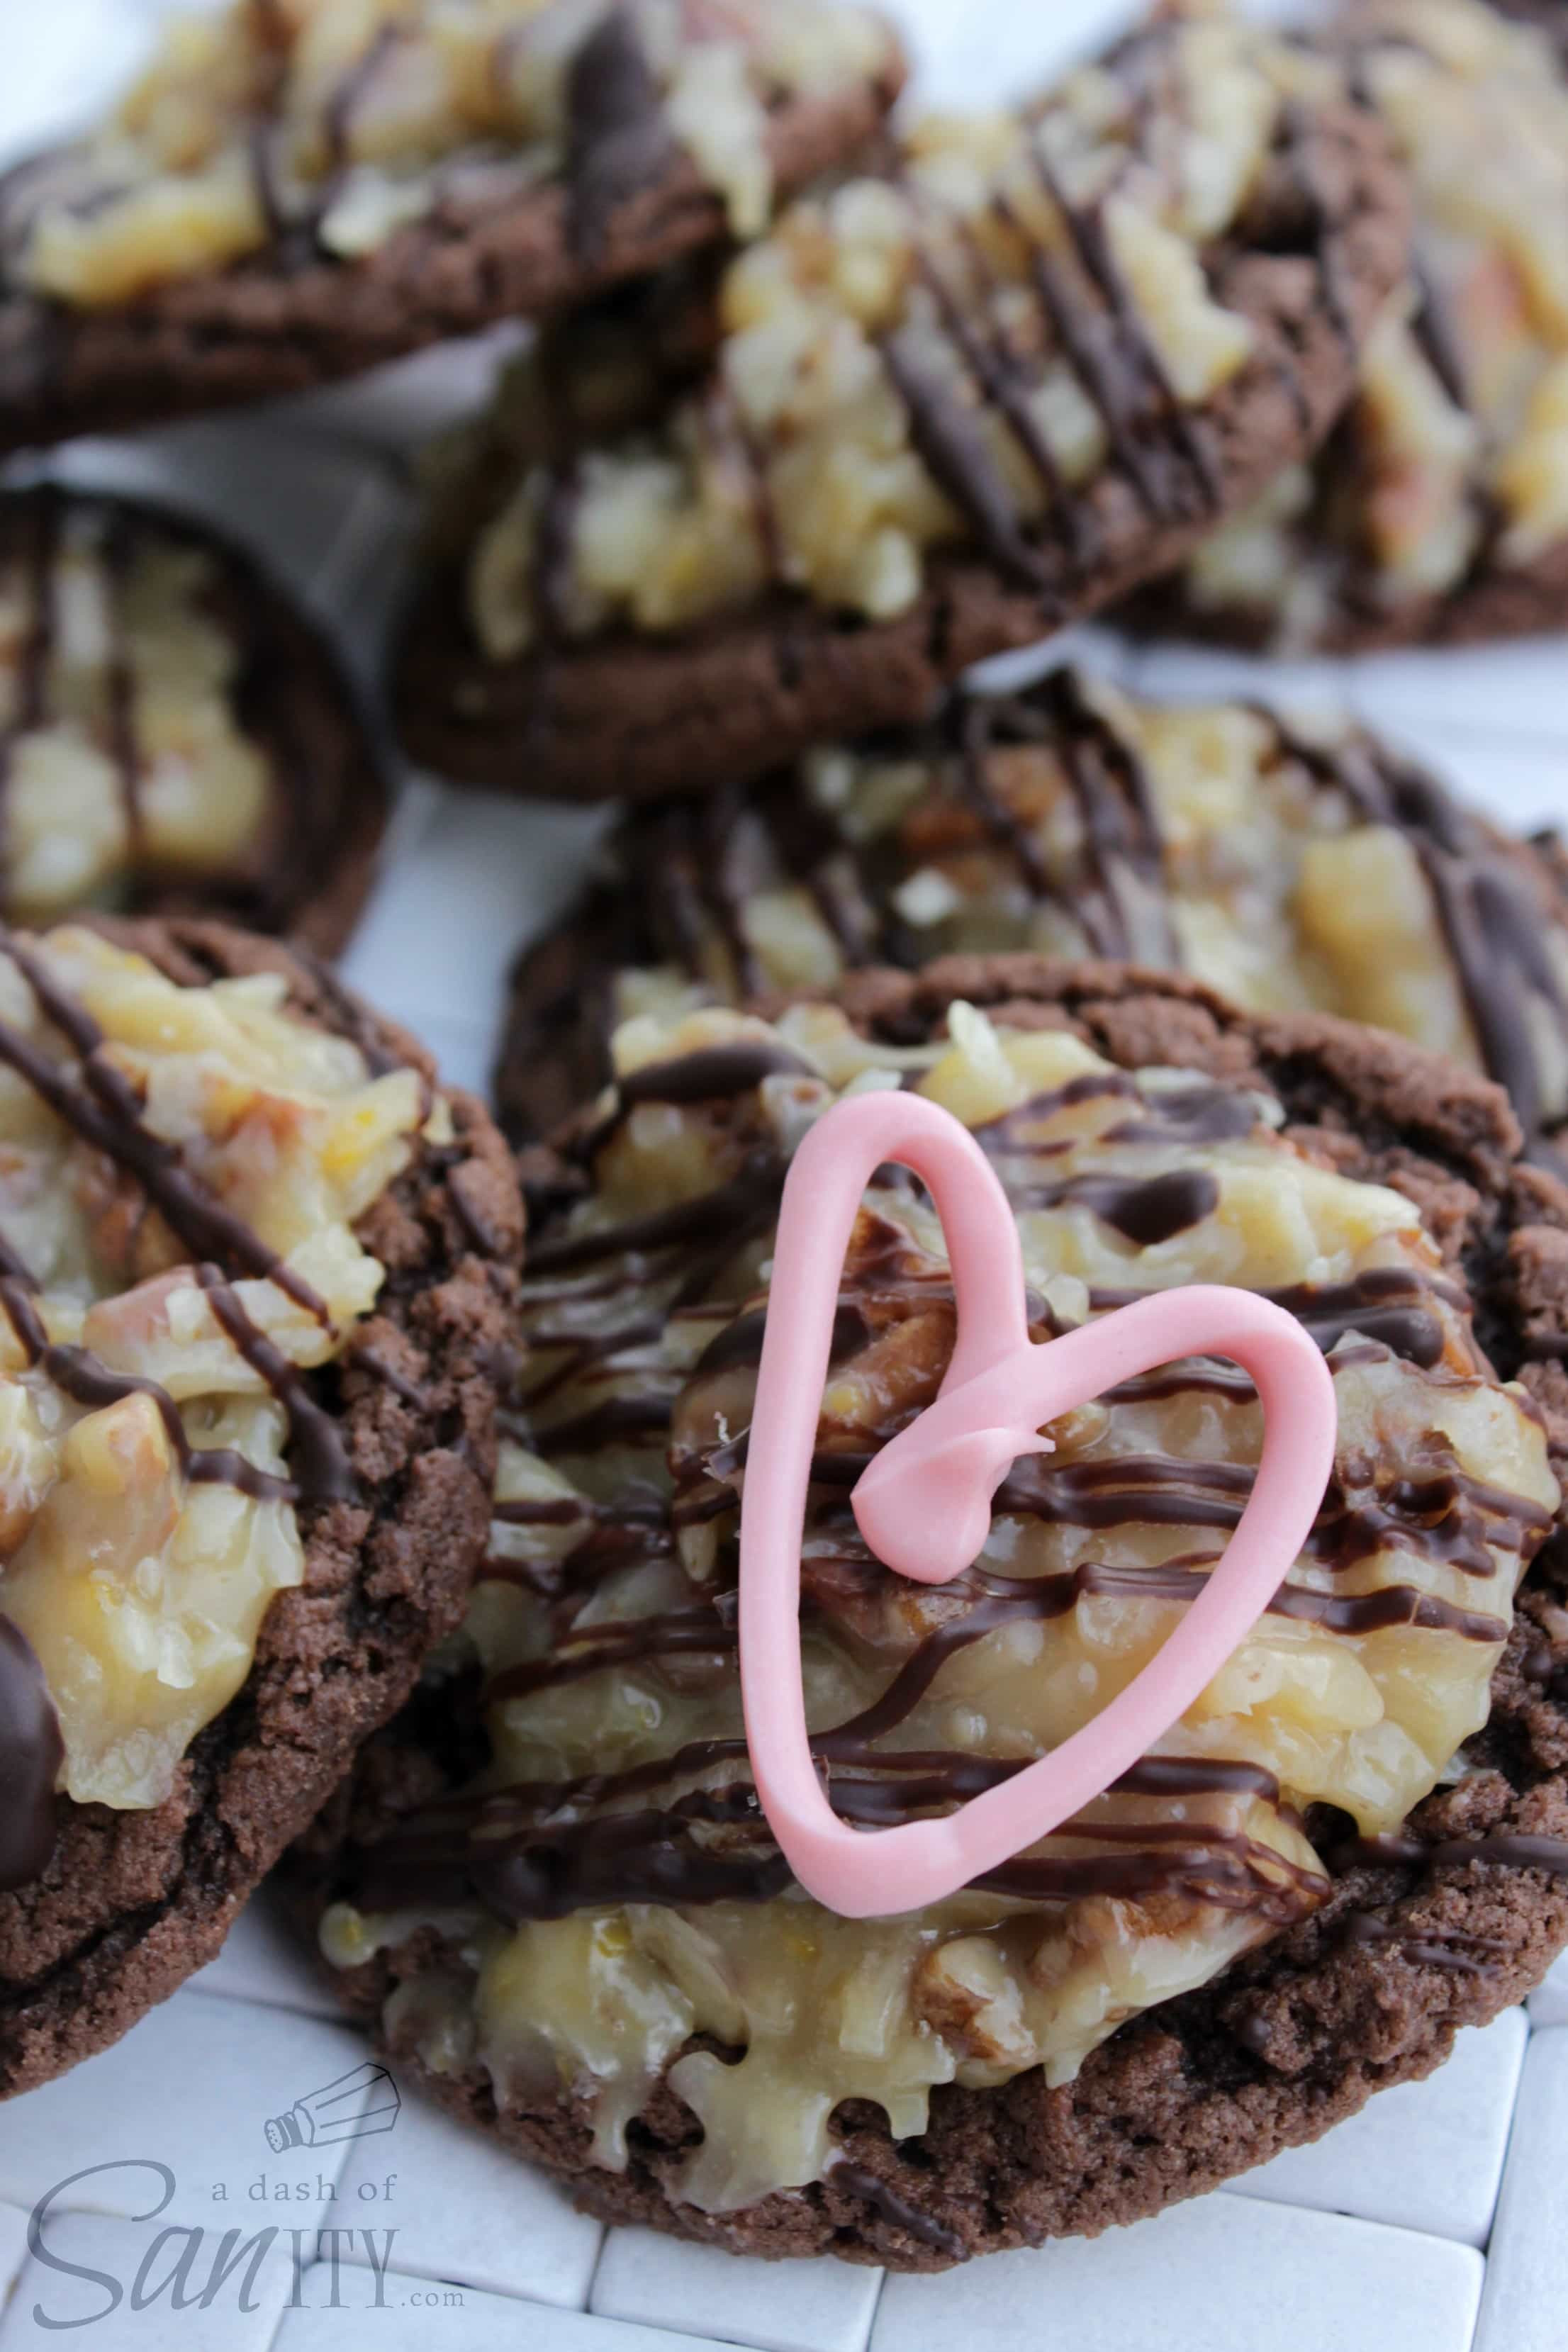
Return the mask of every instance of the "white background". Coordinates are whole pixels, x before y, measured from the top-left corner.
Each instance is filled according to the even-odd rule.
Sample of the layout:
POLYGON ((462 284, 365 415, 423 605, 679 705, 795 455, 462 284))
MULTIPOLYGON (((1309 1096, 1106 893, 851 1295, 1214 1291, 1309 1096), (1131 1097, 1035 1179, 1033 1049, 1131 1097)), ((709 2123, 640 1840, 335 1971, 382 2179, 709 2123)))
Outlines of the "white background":
MULTIPOLYGON (((587 2222, 550 2183, 409 2101, 392 2132, 279 2162, 266 2147, 263 2120, 360 2061, 364 2053, 263 1902, 252 1907, 218 1963, 108 2053, 0 2115, 0 2348, 77 2341, 96 2352, 154 2344, 171 2352, 688 2352, 718 2342, 789 2352, 1561 2352, 1568 2338, 1568 1967, 1522 2011, 1461 2037, 1455 2059, 1429 2083, 1384 2095, 1358 2119, 1222 2192, 1101 2241, 994 2258, 938 2280, 892 2278, 832 2263, 768 2267, 587 2222), (171 2224, 206 2232, 192 2254, 188 2308, 131 2307, 137 2266, 171 2224), (201 2307, 218 2236, 278 2228, 247 2312, 232 2279, 201 2307), (176 2181, 166 2211, 145 2221, 158 2179, 144 2169, 98 2169, 58 2199, 38 2254, 27 2255, 26 2210, 68 2174, 155 2159, 176 2181), (395 2231, 380 2309, 362 2233, 395 2231), (347 2230, 336 2296, 314 2232, 347 2230)), ((340 635, 363 679, 371 681, 406 535, 405 456, 423 432, 478 398, 494 355, 481 345, 426 356, 373 381, 247 419, 189 426, 130 446, 82 445, 57 462, 72 478, 161 491, 221 519, 285 575, 340 635)), ((534 810, 406 775, 379 887, 346 962, 351 978, 430 1039, 452 1078, 483 1084, 510 955, 568 896, 601 821, 582 812, 534 810)), ((1568 817, 1568 668, 1564 643, 1281 668, 1183 654, 1131 655, 1104 631, 1077 635, 1072 651, 1154 690, 1267 690, 1282 699, 1341 700, 1404 740, 1508 821, 1526 825, 1568 817)), ((159 0, 0 0, 0 163, 89 110, 140 54, 159 0)), ((1023 86, 1117 15, 1103 0, 893 0, 917 49, 925 93, 943 102, 985 100, 1023 86)), ((193 2242, 178 2236, 153 2256, 150 2284, 193 2242)))

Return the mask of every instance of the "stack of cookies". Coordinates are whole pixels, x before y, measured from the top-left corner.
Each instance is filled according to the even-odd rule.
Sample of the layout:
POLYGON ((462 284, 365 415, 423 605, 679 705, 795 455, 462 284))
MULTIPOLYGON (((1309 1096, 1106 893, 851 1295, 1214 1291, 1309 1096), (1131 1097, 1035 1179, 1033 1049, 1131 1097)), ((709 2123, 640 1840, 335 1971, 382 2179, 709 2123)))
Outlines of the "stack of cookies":
POLYGON ((185 22, 106 121, 0 178, 0 442, 26 469, 0 504, 0 2086, 23 2093, 111 2041, 209 1957, 270 1868, 346 2006, 401 2074, 602 2214, 730 2248, 923 2268, 1138 2218, 1311 2137, 1531 1988, 1568 1940, 1568 858, 1554 835, 1516 838, 1347 717, 1246 700, 1163 707, 1051 660, 1004 691, 966 674, 1099 614, 1131 633, 1299 655, 1558 630, 1568 617, 1568 37, 1550 0, 1365 0, 1284 31, 1181 0, 1004 110, 933 111, 888 20, 849 0, 239 0, 185 22), (424 454, 425 522, 384 686, 402 750, 458 787, 620 803, 590 887, 516 962, 491 1113, 333 975, 371 889, 391 797, 382 725, 290 600, 217 533, 48 479, 45 446, 343 380, 423 347, 521 320, 532 331, 488 408, 424 454), (993 1850, 984 1825, 1053 1780, 1069 1791, 993 1850), (777 1561, 798 1657, 759 1634, 777 1561), (794 1769, 772 1738, 782 1692, 799 1720, 794 1769), (1019 1422, 1014 1377, 1055 1400, 1019 1422))

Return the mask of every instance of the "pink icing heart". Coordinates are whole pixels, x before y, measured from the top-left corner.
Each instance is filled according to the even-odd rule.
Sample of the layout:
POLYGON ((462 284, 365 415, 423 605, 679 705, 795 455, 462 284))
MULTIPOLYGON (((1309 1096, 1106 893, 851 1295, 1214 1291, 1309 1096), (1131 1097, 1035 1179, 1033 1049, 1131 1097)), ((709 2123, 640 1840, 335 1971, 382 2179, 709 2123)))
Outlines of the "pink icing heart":
POLYGON ((940 1901, 1056 1829, 1109 1787, 1173 1726, 1249 1632, 1300 1552, 1332 1469, 1337 1416, 1332 1378, 1317 1346, 1284 1310, 1244 1290, 1203 1285, 1156 1294, 1043 1345, 1028 1339, 1020 1236, 1003 1187, 974 1138, 949 1112, 916 1095, 885 1090, 839 1102, 797 1150, 784 1193, 742 1496, 739 1610, 740 1664, 747 1739, 759 1795, 774 1836, 801 1885, 826 1906, 850 1918, 901 1913, 940 1901), (1156 1656, 1096 1717, 1049 1754, 948 1816, 866 1832, 833 1813, 813 1762, 806 1729, 798 1625, 801 1549, 812 1453, 829 1360, 840 1270, 864 1190, 877 1166, 890 1160, 909 1166, 931 1189, 946 1233, 958 1308, 958 1342, 936 1402, 879 1453, 853 1490, 854 1512, 867 1542, 896 1573, 934 1584, 962 1575, 986 1540, 994 1494, 1016 1456, 1047 1449, 1039 1426, 1134 1375, 1188 1354, 1221 1354, 1241 1364, 1256 1383, 1266 1421, 1262 1454, 1251 1496, 1225 1554, 1156 1656))

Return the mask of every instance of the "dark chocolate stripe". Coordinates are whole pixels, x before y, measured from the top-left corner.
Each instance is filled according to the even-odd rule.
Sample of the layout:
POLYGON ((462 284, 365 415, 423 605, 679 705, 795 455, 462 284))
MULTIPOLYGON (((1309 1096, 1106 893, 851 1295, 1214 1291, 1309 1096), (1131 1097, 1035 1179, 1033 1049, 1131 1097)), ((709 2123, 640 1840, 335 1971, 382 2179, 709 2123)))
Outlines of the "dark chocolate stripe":
POLYGON ((1531 999, 1541 1003, 1564 1040, 1568 1038, 1568 1004, 1547 944, 1545 919, 1530 894, 1476 822, 1432 775, 1361 735, 1331 748, 1303 739, 1270 716, 1281 750, 1322 781, 1342 791, 1363 820, 1400 832, 1421 866, 1487 1073, 1506 1088, 1530 1140, 1539 1147, 1542 1120, 1542 1079, 1530 1009, 1531 999))
POLYGON ((882 2221, 921 2244, 954 2260, 962 2259, 967 2250, 963 2238, 937 2219, 916 2207, 889 2182, 868 2169, 840 2158, 830 2163, 827 2177, 834 2189, 871 2206, 882 2221))
POLYGON ((88 1349, 52 1342, 31 1291, 7 1274, 0 1277, 0 1306, 30 1364, 44 1372, 66 1396, 89 1412, 102 1410, 135 1395, 145 1395, 153 1402, 184 1475, 193 1483, 229 1485, 256 1501, 297 1499, 298 1490, 292 1482, 264 1472, 235 1449, 192 1446, 176 1402, 167 1391, 150 1378, 113 1370, 88 1349))
POLYGON ((0 1023, 0 1058, 15 1069, 66 1125, 134 1177, 191 1255, 237 1266, 246 1275, 270 1280, 325 1326, 331 1319, 323 1302, 243 1221, 227 1209, 184 1166, 177 1150, 143 1126, 139 1100, 130 1082, 103 1052, 104 1034, 84 1007, 53 980, 41 958, 9 932, 0 930, 0 948, 20 970, 46 1019, 64 1035, 79 1060, 87 1091, 71 1084, 47 1055, 6 1024, 0 1023))
MULTIPOLYGON (((0 875, 9 870, 5 805, 17 740, 44 723, 47 710, 47 685, 55 635, 54 573, 63 508, 61 495, 47 484, 31 494, 27 502, 26 553, 23 572, 27 624, 22 647, 12 719, 0 732, 0 875)), ((5 903, 5 889, 0 885, 0 907, 5 903)))
POLYGON ((734 1097, 755 1088, 769 1076, 787 1075, 816 1079, 815 1066, 779 1042, 760 1038, 701 1049, 674 1059, 648 1063, 618 1081, 616 1092, 623 1111, 644 1102, 683 1105, 734 1097))
POLYGON ((579 259, 591 268, 599 265, 615 215, 631 200, 654 189, 676 153, 659 91, 632 8, 616 0, 574 58, 567 77, 568 138, 566 165, 569 240, 579 259))
POLYGON ((0 1892, 15 1891, 40 1878, 53 1853, 57 1832, 55 1784, 63 1760, 64 1748, 58 1716, 40 1665, 29 1642, 10 1618, 0 1612, 0 1892))
POLYGON ((531 1270, 567 1271, 591 1265, 608 1256, 651 1254, 682 1245, 711 1241, 738 1246, 737 1235, 773 1209, 783 1184, 784 1166, 771 1158, 758 1160, 732 1180, 710 1192, 615 1225, 537 1242, 530 1254, 531 1270))
POLYGON ((135 686, 126 636, 123 606, 133 551, 131 520, 123 509, 113 510, 103 544, 102 558, 108 588, 110 646, 106 680, 108 748, 119 780, 128 841, 134 855, 142 835, 141 778, 142 756, 138 737, 135 686))
POLYGON ((879 346, 887 372, 907 410, 911 445, 937 485, 956 508, 1004 577, 1026 589, 1041 590, 1049 575, 1038 551, 1026 537, 1012 491, 986 441, 979 415, 929 369, 906 329, 884 337, 879 346))
POLYGON ((289 1421, 290 1456, 300 1499, 316 1502, 354 1501, 360 1489, 339 1423, 312 1397, 304 1375, 255 1323, 219 1268, 209 1263, 197 1267, 197 1277, 217 1323, 243 1360, 254 1370, 283 1409, 289 1421))
POLYGON ((1214 1213, 1220 1201, 1219 1181, 1206 1170, 1177 1170, 1145 1180, 1084 1174, 1057 1183, 1018 1190, 1013 1196, 1017 1209, 1047 1211, 1066 1207, 1085 1207, 1140 1247, 1155 1247, 1196 1225, 1214 1213))

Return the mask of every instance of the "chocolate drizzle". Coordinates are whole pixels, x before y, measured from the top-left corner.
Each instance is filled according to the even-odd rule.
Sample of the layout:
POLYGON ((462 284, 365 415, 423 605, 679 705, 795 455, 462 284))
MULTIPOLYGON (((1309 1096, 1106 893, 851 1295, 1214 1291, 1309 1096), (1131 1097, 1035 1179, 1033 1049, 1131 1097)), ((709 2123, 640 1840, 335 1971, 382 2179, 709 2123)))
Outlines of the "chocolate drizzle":
POLYGON ((908 413, 911 443, 937 485, 953 503, 1005 578, 1027 589, 1042 589, 1048 576, 1038 553, 1025 534, 1012 492, 989 447, 977 414, 931 372, 906 330, 887 336, 879 345, 884 363, 908 413))
MULTIPOLYGON (((950 943, 963 946, 963 911, 973 904, 988 945, 1033 945, 1037 910, 1047 911, 1090 953, 1180 970, 1185 960, 1173 913, 1184 886, 1162 834, 1155 785, 1136 747, 1084 682, 1066 669, 1014 696, 954 693, 934 727, 903 731, 859 747, 860 757, 923 764, 930 781, 900 829, 866 844, 841 829, 831 810, 812 805, 799 775, 779 775, 750 796, 722 795, 700 814, 681 810, 635 822, 624 835, 625 878, 613 887, 618 929, 607 960, 615 966, 669 962, 731 1000, 764 990, 772 977, 747 938, 747 898, 793 886, 808 893, 849 968, 876 961, 914 967, 950 943), (915 928, 901 910, 901 892, 931 856, 954 864, 959 937, 915 928), (1065 850, 1038 772, 1012 755, 1033 751, 1058 771, 1077 807, 1077 838, 1065 850), (999 852, 1000 878, 973 878, 973 834, 999 852)), ((1265 709, 1254 711, 1269 734, 1259 758, 1264 775, 1286 767, 1346 804, 1352 820, 1396 832, 1417 859, 1487 1073, 1509 1091, 1535 1157, 1562 1168, 1550 1134, 1559 1109, 1543 1099, 1540 1033, 1548 1023, 1568 1049, 1568 995, 1557 969, 1564 937, 1527 861, 1455 803, 1434 777, 1357 731, 1332 742, 1308 738, 1265 709)), ((516 1060, 556 1055, 561 1024, 581 1035, 581 973, 568 994, 518 1020, 516 1060)), ((1194 1144, 1241 1132, 1251 1117, 1246 1095, 1201 1085, 1189 1091, 1194 1144)), ((1125 1140, 1142 1140, 1148 1119, 1172 1120, 1171 1105, 1151 1103, 1125 1140)))
POLYGON ((113 896, 130 910, 187 903, 197 882, 205 911, 225 912, 251 928, 284 931, 320 892, 343 844, 346 793, 372 789, 371 772, 322 775, 321 740, 302 743, 299 708, 318 688, 300 677, 299 626, 238 551, 176 517, 127 499, 77 493, 46 483, 0 494, 0 563, 12 571, 26 623, 16 652, 8 717, 0 727, 0 913, 16 905, 16 856, 6 838, 7 788, 25 737, 64 726, 81 733, 114 771, 124 824, 113 896), (130 627, 132 602, 143 558, 162 547, 200 551, 204 574, 191 596, 192 619, 228 638, 234 663, 226 695, 233 724, 265 761, 268 804, 249 842, 224 862, 198 874, 161 857, 145 822, 145 749, 140 736, 138 669, 130 627), (79 550, 100 572, 103 593, 105 642, 93 706, 79 708, 80 680, 64 701, 54 672, 61 558, 79 550))
MULTIPOLYGON (((576 1531, 563 1559, 492 1562, 488 1572, 533 1591, 551 1613, 549 1646, 494 1673, 484 1701, 514 1701, 602 1673, 728 1685, 733 1675, 737 1508, 750 1436, 744 1428, 703 1446, 670 1418, 678 1395, 688 1417, 693 1382, 718 1381, 726 1414, 761 1349, 762 1310, 713 1289, 742 1235, 766 1232, 783 1168, 758 1144, 745 1097, 775 1076, 805 1077, 808 1067, 772 1041, 742 1038, 632 1076, 576 1146, 584 1172, 642 1103, 695 1105, 749 1155, 705 1195, 608 1225, 548 1220, 534 1249, 530 1321, 540 1372, 523 1405, 522 1438, 549 1457, 647 1447, 649 1476, 617 1473, 613 1504, 572 1496, 501 1507, 501 1523, 576 1531), (700 1586, 668 1585, 645 1614, 618 1615, 604 1600, 608 1577, 673 1560, 683 1531, 711 1528, 713 1571, 700 1586), (670 1313, 720 1323, 686 1372, 647 1370, 646 1354, 670 1313), (628 1282, 638 1311, 616 1311, 628 1282)), ((889 1632, 885 1572, 859 1542, 847 1496, 871 1454, 828 1430, 811 1462, 802 1612, 892 1647, 889 1676, 874 1698, 811 1739, 819 1771, 839 1815, 868 1829, 944 1812, 1022 1769, 1026 1759, 897 1744, 951 1659, 1007 1626, 1048 1622, 1092 1598, 1184 1607, 1200 1592, 1253 1487, 1250 1465, 1137 1450, 1018 1462, 995 1496, 999 1515, 1087 1533, 1142 1527, 1190 1535, 1192 1546, 1138 1565, 1098 1559, 1083 1545, 1059 1572, 1012 1575, 980 1561, 889 1632)), ((558 1917, 586 1904, 767 1902, 787 1883, 752 1786, 743 1741, 705 1738, 626 1768, 455 1796, 352 1861, 357 1895, 376 1908, 481 1903, 510 1920, 558 1917)), ((1343 1454, 1295 1576, 1276 1593, 1269 1611, 1352 1640, 1392 1631, 1501 1646, 1508 1614, 1463 1606, 1407 1580, 1364 1592, 1341 1582, 1364 1559, 1393 1551, 1495 1580, 1500 1551, 1530 1558, 1551 1527, 1543 1509, 1467 1475, 1435 1430, 1407 1460, 1343 1454)), ((1110 1792, 1134 1812, 1099 1811, 1040 1851, 1016 1858, 983 1883, 1008 1901, 1053 1906, 1096 1895, 1133 1901, 1170 1895, 1285 1924, 1322 1901, 1329 1882, 1242 1826, 1207 1822, 1185 1801, 1212 1797, 1282 1811, 1281 1790, 1268 1770, 1246 1759, 1149 1756, 1110 1792)), ((1144 1248, 1187 1229, 1218 1204, 1215 1174, 1203 1164, 1038 1182, 1057 1113, 1102 1102, 1108 1151, 1180 1154, 1249 1134, 1259 1114, 1256 1097, 1205 1080, 1145 1088, 1125 1071, 1083 1075, 977 1130, 1019 1208, 1087 1207, 1144 1248)), ((1272 1292, 1343 1370, 1398 1356, 1412 1382, 1444 1381, 1465 1357, 1465 1293, 1413 1265, 1272 1292)), ((902 1228, 868 1205, 841 1286, 832 1348, 836 1364, 870 1356, 900 1317, 952 1311, 947 1272, 912 1253, 902 1228)), ((1253 1403, 1251 1384, 1231 1367, 1194 1361, 1139 1377, 1113 1400, 1131 1404, 1191 1391, 1228 1411, 1253 1403)), ((1097 1314, 1142 1293, 1102 1290, 1089 1296, 1097 1314)))
MULTIPOLYGON (((1226 474, 1208 419, 1179 394, 1118 260, 1100 199, 1075 202, 1054 170, 1037 116, 1020 124, 1030 202, 998 188, 991 199, 992 225, 1024 252, 1024 283, 1005 287, 974 225, 896 160, 888 179, 903 207, 910 250, 910 291, 900 317, 875 339, 886 375, 905 413, 910 445, 973 541, 1010 586, 1040 598, 1044 621, 1059 616, 1066 590, 1092 565, 1101 535, 1090 484, 1069 483, 1043 419, 1039 396, 1047 368, 1062 362, 1103 425, 1110 469, 1123 477, 1152 522, 1164 528, 1221 514, 1226 501, 1226 474), (1007 443, 1038 488, 1037 515, 1025 510, 997 447, 1007 443), (1024 330, 1009 316, 1004 295, 1034 301, 1036 320, 1024 330), (1030 217, 1044 205, 1062 226, 1060 240, 1044 235, 1030 217), (1056 561, 1046 560, 1042 539, 1056 541, 1056 561)), ((656 181, 671 143, 658 89, 628 9, 616 5, 579 55, 569 76, 568 185, 571 240, 584 259, 597 259, 616 206, 656 181)), ((1275 152, 1294 185, 1309 241, 1320 255, 1331 318, 1354 347, 1354 318, 1333 263, 1332 221, 1314 176, 1312 129, 1304 110, 1281 108, 1275 152)), ((791 585, 764 454, 699 395, 692 404, 700 430, 746 486, 766 582, 791 585)), ((1144 108, 1132 108, 1134 153, 1147 150, 1152 127, 1144 108)))
POLYGON ((920 2210, 892 2185, 879 2175, 841 2158, 831 2166, 830 2178, 836 2189, 871 2206, 889 2226, 913 2238, 916 2242, 954 2260, 962 2259, 967 2251, 961 2237, 932 2216, 920 2210))
POLYGON ((574 57, 569 68, 567 103, 569 125, 567 167, 569 237, 574 250, 584 263, 595 266, 602 257, 615 215, 621 207, 658 183, 675 152, 658 85, 631 7, 617 0, 574 57))
POLYGON ((1331 749, 1301 739, 1277 723, 1282 745, 1311 772, 1342 792, 1363 822, 1394 828, 1407 841, 1426 877, 1487 1073, 1507 1089, 1534 1152, 1551 1155, 1544 1136, 1540 1063, 1532 1032, 1532 1006, 1540 1008, 1568 1044, 1568 1001, 1547 942, 1547 923, 1541 908, 1500 844, 1426 772, 1394 758, 1366 736, 1331 749))
POLYGON ((21 738, 43 724, 47 706, 48 677, 55 636, 54 575, 62 512, 61 494, 47 485, 28 497, 24 520, 25 556, 22 579, 28 621, 23 642, 11 719, 0 730, 0 874, 9 869, 5 821, 6 799, 17 745, 21 738))
POLYGON ((339 1423, 312 1398, 303 1375, 253 1320, 218 1267, 205 1263, 197 1268, 197 1278, 217 1322, 239 1355, 261 1379, 286 1412, 290 1434, 290 1453, 299 1499, 320 1503, 357 1500, 358 1485, 339 1423))
POLYGON ((0 1893, 16 1891, 37 1879, 48 1864, 56 1839, 55 1784, 65 1754, 58 1722, 37 1655, 17 1625, 0 1613, 0 1893))
POLYGON ((26 979, 46 1020, 61 1033, 79 1060, 83 1085, 69 1080, 46 1053, 5 1023, 0 1023, 0 1055, 81 1139, 104 1152, 140 1184, 177 1238, 194 1258, 210 1257, 252 1277, 268 1279, 327 1328, 331 1320, 322 1299, 243 1222, 187 1171, 177 1150, 144 1126, 134 1088, 103 1051, 104 1034, 84 1006, 54 982, 41 958, 14 935, 0 929, 0 948, 26 979))
POLYGON ((1217 1207, 1221 1192, 1217 1181, 1207 1170, 1185 1169, 1143 1180, 1083 1175, 1023 1192, 1016 1197, 1020 1210, 1080 1206, 1088 1208, 1140 1248, 1156 1246, 1205 1221, 1217 1207))
POLYGON ((100 1411, 136 1395, 146 1395, 154 1406, 183 1475, 191 1483, 229 1485, 256 1500, 293 1500, 297 1492, 291 1483, 262 1471, 233 1449, 192 1447, 177 1405, 167 1391, 150 1378, 114 1371, 87 1349, 50 1342, 41 1316, 28 1290, 13 1275, 0 1276, 0 1306, 30 1365, 43 1372, 67 1397, 88 1412, 100 1411))
MULTIPOLYGON (((208 1246, 221 1263, 201 1260, 195 1275, 222 1330, 286 1412, 293 1475, 280 1478, 232 1448, 193 1444, 174 1396, 152 1378, 116 1370, 86 1347, 51 1340, 37 1299, 37 1286, 23 1258, 0 1234, 0 1308, 28 1363, 74 1403, 90 1413, 142 1395, 151 1402, 184 1478, 191 1485, 224 1485, 258 1503, 327 1503, 354 1499, 358 1486, 338 1424, 311 1394, 307 1380, 247 1315, 225 1270, 268 1277, 331 1328, 324 1304, 144 1126, 134 1088, 104 1052, 105 1036, 87 1010, 55 980, 39 953, 0 927, 0 946, 27 982, 46 1020, 59 1032, 80 1062, 79 1084, 10 1024, 0 1023, 0 1059, 23 1077, 67 1126, 135 1180, 195 1259, 208 1246)), ((36 1659, 17 1629, 0 1613, 0 1774, 4 1777, 7 1842, 0 1842, 0 1887, 16 1887, 38 1875, 52 1843, 52 1791, 62 1753, 58 1723, 36 1659)))

